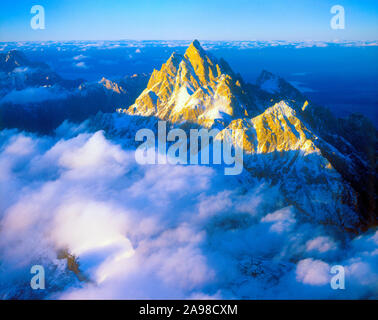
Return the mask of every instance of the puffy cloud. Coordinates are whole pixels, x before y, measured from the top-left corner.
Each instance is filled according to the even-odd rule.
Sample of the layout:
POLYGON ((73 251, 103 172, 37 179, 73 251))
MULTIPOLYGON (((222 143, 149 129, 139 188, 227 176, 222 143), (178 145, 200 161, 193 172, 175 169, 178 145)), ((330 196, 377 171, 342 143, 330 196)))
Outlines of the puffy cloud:
POLYGON ((274 232, 280 233, 290 228, 296 222, 291 207, 287 207, 276 211, 267 215, 261 219, 261 223, 262 222, 272 223, 270 230, 274 232))
POLYGON ((26 73, 30 71, 30 68, 28 67, 18 67, 16 68, 11 72, 16 73, 26 73))
POLYGON ((306 249, 309 251, 317 251, 321 253, 326 252, 330 250, 336 249, 336 245, 333 240, 328 237, 320 236, 306 242, 306 249))
POLYGON ((300 261, 297 265, 296 272, 297 280, 305 284, 316 285, 324 285, 329 283, 330 275, 329 270, 330 272, 330 266, 326 263, 320 260, 316 260, 309 258, 300 261))
POLYGON ((77 61, 83 60, 89 57, 86 56, 81 54, 80 54, 75 56, 74 55, 73 60, 79 60, 77 61))
POLYGON ((74 66, 78 68, 84 69, 88 69, 88 67, 84 61, 80 61, 82 62, 75 63, 74 66))

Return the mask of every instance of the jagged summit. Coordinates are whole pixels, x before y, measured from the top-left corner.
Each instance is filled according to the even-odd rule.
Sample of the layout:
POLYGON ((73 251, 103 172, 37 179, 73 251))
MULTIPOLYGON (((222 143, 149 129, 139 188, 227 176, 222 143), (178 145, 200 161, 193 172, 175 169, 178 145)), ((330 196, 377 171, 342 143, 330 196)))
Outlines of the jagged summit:
POLYGON ((196 39, 190 44, 193 46, 197 48, 198 49, 202 49, 202 48, 199 41, 196 39))
POLYGON ((262 70, 261 74, 259 76, 256 81, 256 84, 260 89, 270 93, 271 94, 280 96, 280 98, 284 98, 283 97, 294 100, 299 103, 303 105, 303 104, 306 99, 300 91, 284 79, 283 78, 272 73, 266 70, 262 70))
POLYGON ((207 57, 207 55, 205 51, 201 46, 198 40, 194 40, 189 46, 186 51, 184 55, 188 60, 194 60, 194 61, 198 59, 206 59, 207 57))
POLYGON ((256 85, 260 87, 263 90, 273 94, 279 94, 283 93, 283 91, 289 87, 290 87, 294 88, 287 82, 282 78, 264 69, 259 76, 256 81, 256 85))
POLYGON ((252 92, 223 60, 219 60, 208 53, 200 46, 199 42, 195 40, 187 49, 184 55, 173 53, 160 70, 154 70, 146 88, 131 106, 123 112, 145 116, 154 116, 178 125, 188 122, 208 128, 215 126, 221 130, 233 128, 242 129, 247 133, 243 140, 243 148, 246 153, 266 153, 296 150, 301 150, 306 154, 320 151, 313 144, 317 137, 302 123, 304 114, 302 108, 304 102, 292 100, 297 93, 296 89, 284 80, 265 70, 262 73, 257 82, 257 87, 252 92), (269 93, 265 85, 273 81, 278 89, 261 102, 260 110, 253 102, 258 100, 254 95, 269 93), (277 98, 281 94, 281 101, 277 98))
POLYGON ((299 91, 283 79, 265 70, 261 74, 257 81, 255 86, 245 84, 240 76, 233 71, 226 61, 217 58, 202 48, 198 40, 194 40, 183 54, 174 52, 159 70, 154 69, 146 88, 136 100, 134 104, 122 112, 146 116, 153 116, 178 124, 189 121, 205 127, 220 126, 226 127, 234 118, 253 117, 261 113, 267 108, 284 99, 288 99, 294 102, 293 107, 298 112, 302 111, 308 106, 308 102, 299 91))
POLYGON ((217 123, 228 124, 232 117, 239 117, 247 115, 254 106, 247 94, 242 82, 225 62, 217 59, 203 49, 196 39, 187 49, 184 55, 173 53, 160 70, 154 70, 146 88, 136 100, 134 104, 124 112, 147 116, 155 115, 159 118, 170 121, 174 123, 193 122, 206 127, 210 127, 217 123))
POLYGON ((256 81, 256 84, 260 86, 261 85, 265 82, 270 80, 278 78, 277 76, 270 72, 264 69, 263 69, 260 74, 256 81))
POLYGON ((108 90, 110 90, 116 93, 120 94, 122 93, 126 93, 126 92, 122 86, 118 85, 119 84, 103 77, 99 82, 101 84, 108 90))
POLYGON ((189 46, 186 51, 186 52, 194 50, 198 51, 197 52, 205 54, 205 51, 200 44, 200 43, 196 38, 189 46))

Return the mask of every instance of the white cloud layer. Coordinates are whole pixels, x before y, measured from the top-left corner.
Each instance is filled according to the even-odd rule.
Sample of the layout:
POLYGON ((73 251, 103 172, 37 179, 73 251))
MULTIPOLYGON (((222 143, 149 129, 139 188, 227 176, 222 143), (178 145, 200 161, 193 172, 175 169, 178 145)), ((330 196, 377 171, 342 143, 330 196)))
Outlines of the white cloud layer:
POLYGON ((105 137, 104 132, 88 133, 73 127, 65 132, 77 133, 71 136, 39 137, 8 130, 0 131, 0 274, 0 298, 36 298, 35 293, 29 287, 31 265, 38 264, 45 265, 47 289, 40 297, 62 299, 169 298, 377 298, 377 259, 378 235, 371 232, 352 240, 330 227, 300 223, 295 208, 284 204, 283 196, 277 188, 266 185, 262 181, 242 182, 243 177, 224 176, 223 171, 204 166, 138 165, 134 158, 134 151, 125 149, 120 144, 105 137), (346 290, 332 290, 329 283, 331 266, 338 264, 346 267, 346 290), (65 261, 57 259, 57 252, 63 249, 78 257, 81 275, 89 281, 79 281, 74 273, 67 270, 65 261))

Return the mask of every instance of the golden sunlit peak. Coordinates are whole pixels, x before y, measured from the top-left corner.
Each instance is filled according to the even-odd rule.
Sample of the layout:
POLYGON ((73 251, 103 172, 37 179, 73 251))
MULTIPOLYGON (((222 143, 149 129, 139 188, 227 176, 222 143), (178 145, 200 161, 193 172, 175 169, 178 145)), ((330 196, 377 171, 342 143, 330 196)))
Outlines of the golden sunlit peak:
POLYGON ((205 53, 204 49, 201 46, 198 40, 194 40, 190 45, 187 50, 186 49, 185 55, 189 57, 198 56, 203 56, 205 53))
POLYGON ((196 39, 190 44, 199 50, 202 49, 202 48, 199 41, 196 39))

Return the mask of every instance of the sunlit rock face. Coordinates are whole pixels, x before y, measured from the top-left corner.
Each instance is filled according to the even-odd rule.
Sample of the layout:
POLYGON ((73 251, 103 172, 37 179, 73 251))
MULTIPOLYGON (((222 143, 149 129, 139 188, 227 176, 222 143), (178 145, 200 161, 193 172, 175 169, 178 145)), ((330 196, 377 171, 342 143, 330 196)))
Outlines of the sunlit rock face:
POLYGON ((183 56, 174 52, 160 70, 154 70, 146 88, 131 107, 124 111, 128 113, 147 116, 154 115, 161 119, 168 120, 174 123, 193 122, 206 127, 211 127, 216 121, 227 125, 232 117, 240 117, 248 114, 248 109, 253 108, 253 104, 247 94, 240 77, 234 73, 226 63, 213 57, 202 48, 198 41, 194 41, 188 48, 183 56))

